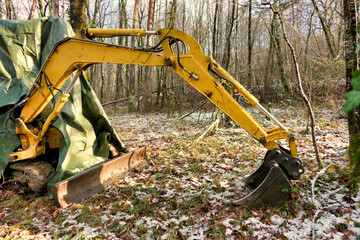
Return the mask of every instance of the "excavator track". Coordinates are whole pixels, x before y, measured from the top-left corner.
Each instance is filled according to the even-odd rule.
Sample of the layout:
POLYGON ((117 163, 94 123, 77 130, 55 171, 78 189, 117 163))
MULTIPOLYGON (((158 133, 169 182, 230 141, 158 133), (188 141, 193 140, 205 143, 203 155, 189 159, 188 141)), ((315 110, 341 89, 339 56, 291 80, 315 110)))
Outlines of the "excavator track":
POLYGON ((115 180, 121 177, 124 177, 133 171, 140 168, 148 163, 146 155, 146 150, 144 146, 136 150, 114 158, 103 162, 102 163, 79 174, 54 184, 50 185, 50 189, 56 203, 61 207, 66 208, 74 203, 79 202, 97 192, 105 184, 115 180))

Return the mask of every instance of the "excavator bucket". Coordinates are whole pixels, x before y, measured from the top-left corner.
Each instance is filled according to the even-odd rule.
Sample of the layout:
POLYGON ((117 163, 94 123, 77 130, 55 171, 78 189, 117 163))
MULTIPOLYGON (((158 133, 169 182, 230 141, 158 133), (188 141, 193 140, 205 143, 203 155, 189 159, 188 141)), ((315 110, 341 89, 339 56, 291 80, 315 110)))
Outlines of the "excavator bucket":
POLYGON ((267 152, 265 159, 261 166, 252 174, 244 180, 244 181, 234 185, 230 190, 234 192, 233 196, 237 198, 236 200, 231 200, 230 203, 237 205, 258 208, 279 205, 283 204, 291 199, 292 187, 291 180, 297 180, 304 171, 300 160, 291 156, 284 148, 278 148, 267 152))
POLYGON ((50 189, 53 196, 58 205, 64 208, 74 203, 79 202, 96 192, 105 184, 124 176, 146 164, 147 162, 145 147, 142 147, 136 150, 106 161, 90 169, 79 174, 59 182, 50 186, 50 189))

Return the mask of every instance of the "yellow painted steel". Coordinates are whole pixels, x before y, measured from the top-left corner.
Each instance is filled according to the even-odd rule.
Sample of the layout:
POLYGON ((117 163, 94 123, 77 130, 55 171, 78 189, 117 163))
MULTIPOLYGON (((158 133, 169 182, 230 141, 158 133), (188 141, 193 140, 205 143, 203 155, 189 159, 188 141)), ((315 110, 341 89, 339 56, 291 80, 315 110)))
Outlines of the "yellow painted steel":
POLYGON ((75 37, 77 38, 81 38, 86 39, 86 37, 105 36, 121 36, 121 35, 125 36, 130 35, 134 35, 139 37, 143 37, 146 36, 146 29, 113 29, 109 28, 107 29, 87 28, 88 29, 83 29, 76 33, 75 37))
POLYGON ((58 92, 55 88, 59 89, 60 89, 77 68, 85 68, 92 64, 99 63, 112 63, 131 64, 151 66, 165 66, 165 57, 157 54, 127 48, 123 48, 116 45, 112 45, 74 38, 68 38, 56 47, 46 62, 42 70, 45 73, 40 73, 36 82, 40 85, 37 89, 36 85, 32 88, 33 96, 28 100, 21 113, 21 117, 25 123, 32 122, 42 111, 47 104, 49 104, 54 95, 58 92), (49 88, 45 83, 45 74, 53 85, 54 88, 49 88))
MULTIPOLYGON (((52 123, 53 123, 65 104, 68 100, 70 95, 64 93, 61 97, 56 103, 52 112, 50 113, 45 122, 41 127, 39 131, 34 132, 29 130, 25 124, 25 122, 20 118, 16 119, 16 134, 23 136, 21 139, 23 150, 21 151, 15 152, 8 155, 10 161, 13 162, 26 159, 32 159, 40 155, 45 153, 46 149, 46 139, 45 135, 47 134, 50 127, 52 123)), ((50 131, 51 136, 55 136, 58 140, 58 135, 54 135, 54 131, 50 131)), ((54 144, 51 145, 54 146, 54 144)))
MULTIPOLYGON (((139 29, 86 29, 76 34, 77 38, 66 38, 55 46, 44 65, 32 90, 31 96, 23 108, 18 122, 17 133, 26 136, 22 142, 26 147, 26 138, 34 138, 34 133, 29 132, 25 124, 33 122, 51 100, 53 96, 63 85, 75 71, 80 71, 95 63, 108 63, 131 64, 151 66, 169 66, 179 75, 247 131, 261 143, 270 150, 278 147, 277 140, 284 139, 288 141, 292 156, 297 157, 295 141, 290 132, 277 127, 267 131, 258 124, 255 120, 231 95, 222 85, 219 75, 234 86, 234 90, 238 92, 245 98, 247 102, 254 106, 258 105, 258 100, 251 94, 223 68, 209 56, 204 55, 202 48, 196 40, 183 32, 173 29, 161 29, 156 32, 161 44, 163 51, 162 55, 150 52, 92 41, 83 38, 87 36, 115 36, 123 34, 146 36, 146 31, 139 29), (190 50, 185 53, 177 53, 176 41, 182 41, 190 50), (52 86, 47 86, 45 79, 50 80, 52 86), (211 73, 209 69, 216 71, 218 76, 211 73), (89 35, 84 35, 85 31, 89 35)), ((33 158, 43 153, 43 144, 39 144, 44 139, 39 139, 31 141, 26 154, 20 153, 14 153, 13 158, 22 159, 33 158)), ((66 101, 66 95, 59 101, 64 101, 61 105, 55 104, 54 113, 49 116, 37 137, 44 138, 49 127, 66 101)))

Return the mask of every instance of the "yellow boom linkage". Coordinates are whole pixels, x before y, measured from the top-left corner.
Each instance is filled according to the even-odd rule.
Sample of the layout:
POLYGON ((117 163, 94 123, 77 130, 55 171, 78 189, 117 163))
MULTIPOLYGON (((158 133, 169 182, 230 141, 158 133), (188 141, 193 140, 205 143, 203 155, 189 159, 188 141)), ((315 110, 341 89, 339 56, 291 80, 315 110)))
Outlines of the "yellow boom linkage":
MULTIPOLYGON (((261 167, 253 174, 245 180, 246 188, 236 188, 238 199, 231 201, 235 204, 257 207, 278 204, 290 198, 291 192, 291 184, 290 180, 299 178, 304 171, 300 161, 297 157, 297 151, 294 136, 260 104, 258 100, 249 92, 211 57, 204 55, 202 48, 196 40, 183 32, 173 29, 162 29, 155 31, 147 31, 143 29, 94 29, 90 28, 81 30, 72 38, 66 38, 56 44, 43 66, 36 80, 24 101, 26 101, 19 118, 16 119, 16 132, 20 137, 22 145, 22 150, 9 154, 9 162, 15 162, 28 159, 34 159, 45 152, 49 142, 53 148, 59 147, 61 135, 51 126, 64 105, 68 100, 70 91, 74 83, 83 70, 96 63, 107 63, 130 64, 149 66, 168 66, 242 127, 268 149, 265 159, 261 167), (127 35, 142 37, 149 35, 157 35, 159 43, 151 48, 131 48, 94 41, 94 37, 102 37, 129 36, 127 35), (225 83, 241 95, 247 102, 257 108, 274 122, 276 127, 267 131, 257 123, 254 119, 232 96, 225 88, 225 83), (46 115, 46 107, 58 91, 67 81, 70 81, 66 90, 62 92, 61 96, 43 124, 36 120, 39 116, 46 115), (282 139, 288 142, 288 150, 282 147, 277 143, 282 139)), ((52 191, 55 196, 60 188, 55 186, 52 191)), ((69 181, 78 183, 76 178, 69 181)), ((75 200, 70 198, 70 202, 75 200)))

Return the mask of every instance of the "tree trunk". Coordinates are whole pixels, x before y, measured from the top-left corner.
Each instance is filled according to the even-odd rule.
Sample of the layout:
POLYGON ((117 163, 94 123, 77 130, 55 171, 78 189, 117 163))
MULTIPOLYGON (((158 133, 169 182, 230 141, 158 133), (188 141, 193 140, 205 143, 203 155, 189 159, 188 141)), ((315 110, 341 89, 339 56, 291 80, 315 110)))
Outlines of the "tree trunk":
POLYGON ((235 18, 236 1, 235 0, 231 0, 231 11, 229 14, 229 18, 228 18, 226 39, 225 46, 225 51, 222 63, 224 69, 228 70, 231 56, 231 37, 232 35, 235 18))
MULTIPOLYGON (((155 6, 154 1, 156 0, 149 0, 149 4, 148 19, 147 28, 150 32, 153 28, 154 14, 154 8, 155 6)), ((147 36, 147 47, 150 47, 152 44, 152 40, 151 36, 147 36)))
POLYGON ((252 0, 249 0, 248 13, 249 14, 248 19, 248 70, 247 74, 248 78, 247 87, 249 89, 251 89, 252 83, 252 43, 251 36, 252 32, 251 28, 252 16, 252 0))
MULTIPOLYGON (((132 65, 129 68, 130 73, 129 84, 129 88, 128 95, 129 99, 128 104, 129 102, 128 108, 130 112, 134 111, 135 109, 135 83, 136 79, 135 72, 135 67, 136 66, 132 65)), ((139 10, 140 2, 141 1, 137 0, 135 2, 133 17, 133 23, 132 28, 135 29, 138 27, 138 22, 139 10)), ((136 38, 137 37, 132 37, 131 40, 131 47, 133 47, 135 46, 136 38)))
POLYGON ((283 86, 285 93, 290 93, 291 90, 289 85, 287 81, 285 76, 285 72, 282 55, 282 51, 280 37, 280 29, 279 16, 278 12, 274 12, 273 19, 274 35, 274 45, 276 50, 276 54, 277 58, 278 66, 280 72, 280 76, 281 82, 283 86))
MULTIPOLYGON (((150 66, 145 68, 145 76, 143 86, 145 91, 144 92, 144 100, 145 98, 144 104, 144 108, 146 111, 150 111, 152 106, 152 94, 150 90, 152 89, 152 82, 154 74, 153 71, 153 67, 150 67, 150 66)), ((148 15, 147 28, 149 31, 153 30, 154 14, 155 3, 154 0, 149 0, 149 8, 148 15)), ((149 36, 147 36, 147 40, 146 44, 147 48, 152 46, 152 38, 149 36)))
POLYGON ((212 55, 216 60, 216 51, 218 46, 217 45, 217 39, 218 34, 217 23, 218 12, 219 10, 220 0, 216 0, 214 16, 213 27, 212 45, 212 55))
POLYGON ((45 15, 45 11, 43 5, 42 0, 38 0, 38 4, 40 15, 40 17, 44 17, 45 15))
POLYGON ((59 16, 59 0, 54 0, 54 16, 59 16))
POLYGON ((59 16, 59 0, 49 0, 47 4, 50 8, 50 15, 57 16, 59 16))
POLYGON ((3 16, 2 12, 3 14, 3 0, 0 0, 0 19, 2 19, 2 14, 3 16))
MULTIPOLYGON (((120 64, 116 64, 116 89, 115 98, 116 100, 121 98, 122 96, 123 98, 124 86, 124 82, 123 78, 124 72, 124 65, 120 64)), ((119 27, 120 29, 124 29, 126 25, 126 8, 127 0, 120 0, 118 1, 119 21, 119 27)), ((119 36, 118 41, 118 45, 123 45, 124 41, 123 42, 124 38, 119 36)))
POLYGON ((7 19, 10 20, 12 19, 12 11, 11 7, 12 5, 11 0, 5 0, 6 14, 7 19))
MULTIPOLYGON (((357 33, 357 17, 356 0, 343 0, 344 11, 345 33, 345 51, 346 73, 346 92, 351 91, 353 88, 351 81, 352 79, 352 72, 359 69, 358 62, 358 55, 356 52, 356 48, 358 44, 357 33)), ((348 113, 347 117, 348 119, 349 137, 350 143, 349 141, 350 169, 350 179, 355 183, 355 189, 359 182, 360 174, 360 158, 358 154, 354 155, 360 149, 360 107, 358 107, 348 113)))
POLYGON ((70 0, 69 15, 69 22, 75 32, 79 31, 82 28, 86 26, 86 17, 85 12, 86 0, 72 0, 71 2, 70 0))
POLYGON ((169 18, 168 27, 173 28, 175 25, 176 16, 177 8, 177 0, 173 0, 170 11, 170 16, 169 18))
POLYGON ((273 15, 271 20, 271 24, 270 29, 268 28, 269 33, 270 37, 268 54, 266 63, 265 68, 265 76, 263 80, 264 89, 263 90, 264 94, 261 95, 261 100, 266 101, 271 98, 270 97, 269 95, 271 91, 271 83, 274 71, 274 66, 273 68, 274 62, 274 44, 275 46, 274 39, 274 25, 273 23, 274 15, 273 15))
POLYGON ((33 0, 29 13, 28 20, 30 20, 34 18, 35 11, 37 3, 37 0, 33 0))
POLYGON ((327 44, 330 51, 330 53, 333 58, 337 56, 336 55, 333 44, 331 40, 331 36, 329 27, 326 25, 325 20, 320 11, 315 0, 311 0, 314 6, 316 12, 318 16, 323 29, 327 44))

